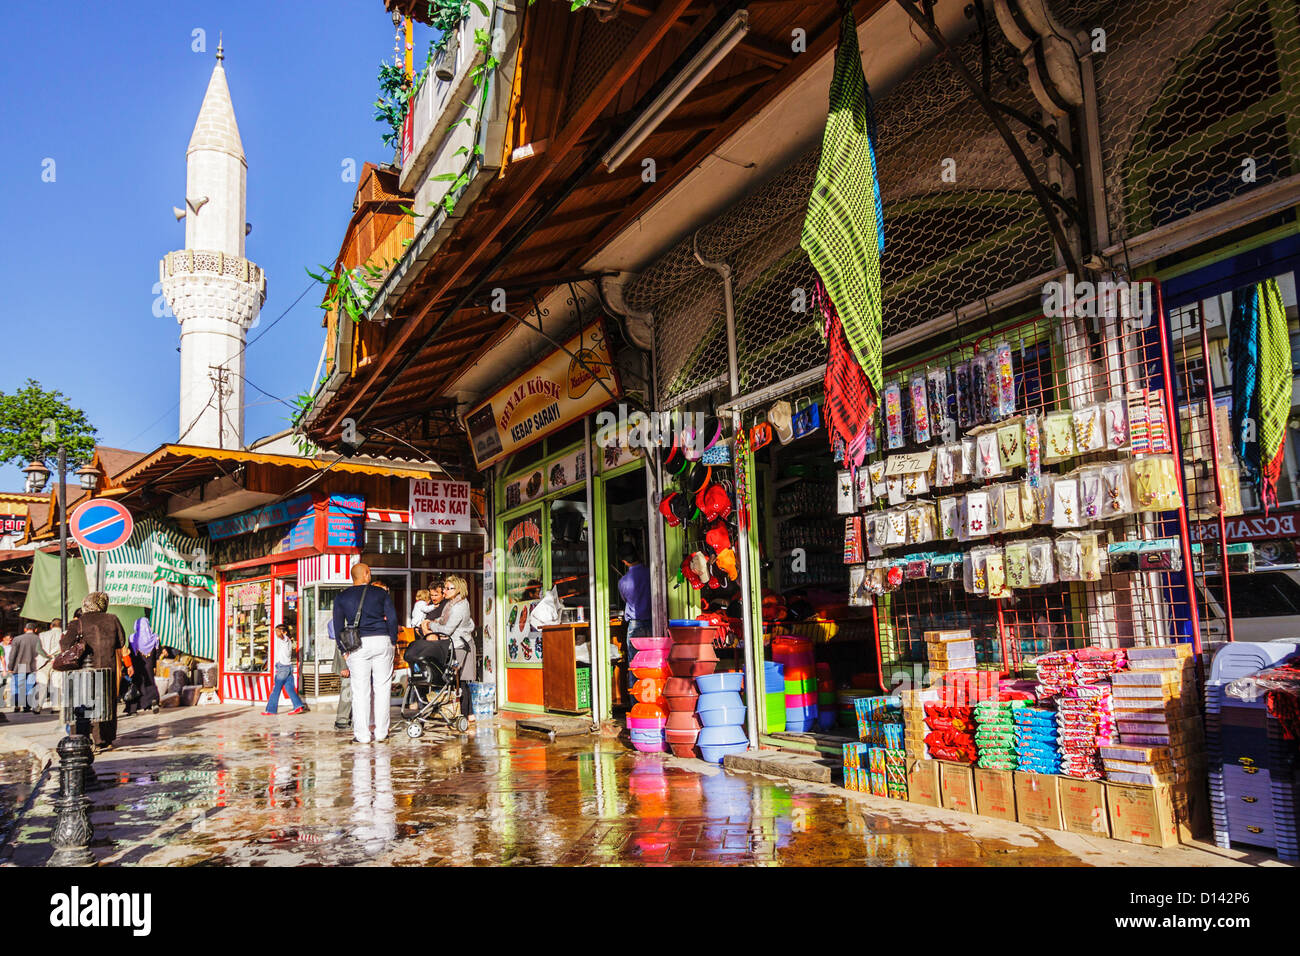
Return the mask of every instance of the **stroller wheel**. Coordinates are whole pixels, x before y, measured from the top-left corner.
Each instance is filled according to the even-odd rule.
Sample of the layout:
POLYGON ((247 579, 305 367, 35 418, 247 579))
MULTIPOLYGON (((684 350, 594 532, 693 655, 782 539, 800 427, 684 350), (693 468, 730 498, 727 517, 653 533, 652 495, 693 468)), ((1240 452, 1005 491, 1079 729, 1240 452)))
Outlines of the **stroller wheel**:
POLYGON ((416 720, 410 720, 406 726, 406 733, 409 738, 416 739, 422 736, 424 732, 424 728, 420 722, 416 720))
POLYGON ((467 731, 469 726, 469 722, 467 717, 461 715, 456 718, 454 725, 457 732, 463 733, 467 731))

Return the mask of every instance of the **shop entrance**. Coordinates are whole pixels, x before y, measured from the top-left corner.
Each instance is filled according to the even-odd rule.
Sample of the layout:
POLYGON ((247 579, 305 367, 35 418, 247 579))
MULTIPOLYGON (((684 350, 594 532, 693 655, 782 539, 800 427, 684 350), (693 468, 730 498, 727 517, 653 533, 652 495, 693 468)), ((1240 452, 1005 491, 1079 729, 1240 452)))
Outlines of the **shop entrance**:
MULTIPOLYGON (((602 482, 602 489, 605 520, 604 547, 600 557, 607 586, 607 605, 609 609, 609 639, 612 657, 615 645, 620 650, 620 659, 608 661, 604 686, 608 688, 614 714, 624 714, 632 705, 629 680, 629 663, 634 650, 630 648, 627 639, 628 622, 627 601, 621 594, 619 585, 628 570, 622 559, 625 554, 634 552, 644 566, 648 561, 646 480, 643 468, 639 466, 602 482)), ((650 573, 651 588, 664 586, 663 575, 650 573)), ((649 616, 649 608, 633 608, 638 615, 649 616)))

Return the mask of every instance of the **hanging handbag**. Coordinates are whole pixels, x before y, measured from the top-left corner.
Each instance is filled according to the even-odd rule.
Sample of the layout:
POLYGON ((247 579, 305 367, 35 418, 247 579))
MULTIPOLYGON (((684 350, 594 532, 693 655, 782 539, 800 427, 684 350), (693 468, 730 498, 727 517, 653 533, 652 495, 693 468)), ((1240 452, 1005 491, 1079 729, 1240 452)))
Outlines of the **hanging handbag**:
POLYGON ((337 642, 340 650, 345 656, 361 648, 362 644, 359 628, 365 598, 368 592, 369 583, 363 589, 355 619, 350 623, 346 623, 337 638, 337 642))

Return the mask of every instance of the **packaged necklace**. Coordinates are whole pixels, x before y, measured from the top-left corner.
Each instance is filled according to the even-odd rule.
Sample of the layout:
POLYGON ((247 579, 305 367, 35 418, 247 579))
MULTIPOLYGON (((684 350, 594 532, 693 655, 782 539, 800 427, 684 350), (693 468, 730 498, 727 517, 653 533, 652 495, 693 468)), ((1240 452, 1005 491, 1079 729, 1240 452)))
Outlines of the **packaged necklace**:
POLYGON ((906 501, 906 496, 904 488, 904 481, 902 476, 891 476, 886 478, 887 500, 889 505, 903 505, 906 501))
POLYGON ((1133 500, 1129 477, 1129 467, 1127 463, 1116 463, 1101 467, 1101 514, 1104 519, 1116 518, 1133 512, 1133 500))
POLYGON ((1024 428, 1022 423, 1017 422, 1000 427, 997 432, 997 440, 999 459, 1004 472, 1010 472, 1013 468, 1025 466, 1025 460, 1024 428))
POLYGON ((1081 526, 1078 482, 1076 477, 1059 477, 1053 484, 1053 516, 1052 525, 1056 528, 1076 528, 1081 526))
POLYGON ((949 418, 948 409, 948 375, 945 369, 929 370, 926 377, 927 395, 929 406, 931 432, 933 437, 946 442, 951 441, 955 437, 948 425, 949 418))
POLYGON ((879 512, 863 516, 863 532, 868 557, 880 557, 883 553, 884 542, 887 535, 887 529, 881 526, 884 524, 883 516, 879 512))
POLYGON ((954 377, 959 428, 963 431, 975 425, 975 421, 971 379, 971 366, 969 362, 962 362, 956 366, 954 377))
POLYGON ((987 590, 988 596, 992 599, 1001 599, 1011 596, 1011 592, 1007 589, 1004 556, 1002 550, 994 549, 987 554, 985 561, 985 567, 987 590))
POLYGON ((903 476, 904 488, 904 493, 906 497, 910 498, 929 493, 929 482, 926 472, 916 472, 907 474, 903 476))
POLYGON ((1038 587, 1053 583, 1057 580, 1054 564, 1052 541, 1045 539, 1034 539, 1026 543, 1028 555, 1028 568, 1029 586, 1038 587))
POLYGON ((960 446, 960 470, 961 480, 966 481, 973 480, 977 474, 976 462, 977 458, 976 449, 976 440, 970 437, 962 438, 960 446))
POLYGON ((1055 558, 1057 575, 1060 581, 1083 581, 1081 562, 1080 544, 1077 538, 1064 536, 1055 541, 1055 558))
POLYGON ((949 497, 938 500, 939 537, 945 541, 956 540, 961 519, 958 505, 959 499, 955 497, 949 497))
POLYGON ((966 520, 967 534, 969 538, 986 537, 989 533, 988 523, 989 497, 988 493, 984 491, 967 493, 966 500, 966 507, 967 513, 966 520))
POLYGON ((988 528, 990 534, 999 534, 1005 532, 1003 509, 1003 490, 1005 486, 1001 484, 993 484, 984 489, 988 497, 988 528))
POLYGON ((867 466, 872 484, 872 496, 874 500, 884 498, 889 494, 884 472, 885 468, 884 460, 872 462, 867 466))
POLYGON ((912 543, 925 543, 935 540, 935 513, 933 504, 927 502, 922 504, 914 505, 909 511, 909 536, 912 543))
POLYGON ((989 431, 976 436, 976 450, 977 454, 976 469, 976 476, 982 480, 998 477, 1005 473, 1000 461, 998 449, 998 434, 994 431, 989 431))
POLYGON ((1002 528, 1003 532, 1012 532, 1024 530, 1029 524, 1023 520, 1021 504, 1021 489, 1019 483, 1001 485, 1002 528))
POLYGON ((1159 455, 1137 459, 1131 462, 1134 494, 1137 509, 1143 511, 1165 511, 1178 509, 1182 501, 1181 491, 1178 486, 1176 464, 1172 456, 1159 455))
POLYGON ((897 382, 888 384, 884 389, 884 412, 886 432, 886 445, 889 450, 893 450, 903 447, 905 443, 903 423, 902 400, 900 387, 897 382))
POLYGON ((869 508, 874 504, 873 484, 869 467, 865 465, 857 469, 854 475, 855 481, 855 497, 857 509, 861 510, 869 508))
POLYGON ((923 375, 917 374, 911 378, 910 387, 912 410, 912 424, 914 440, 919 444, 927 444, 931 439, 931 430, 929 408, 926 387, 926 380, 923 375))
POLYGON ((1018 482, 1019 492, 1021 517, 1027 527, 1039 522, 1035 491, 1030 483, 1030 479, 1026 478, 1018 482))
POLYGON ((935 478, 934 483, 935 487, 950 487, 954 484, 955 466, 953 445, 942 445, 935 450, 935 478))
POLYGON ((907 529, 906 512, 902 509, 891 509, 884 513, 887 519, 888 527, 886 545, 888 547, 900 546, 907 543, 907 529))
POLYGON ((970 540, 968 528, 968 509, 966 496, 960 496, 956 499, 957 503, 957 522, 956 526, 957 534, 957 538, 959 542, 966 542, 970 540))
POLYGON ((1098 466, 1080 468, 1078 472, 1079 493, 1081 516, 1085 523, 1104 519, 1103 510, 1105 501, 1103 485, 1102 468, 1098 466))
POLYGON ((1042 452, 1042 462, 1051 464, 1068 459, 1076 454, 1072 412, 1054 412, 1047 415, 1042 424, 1043 443, 1042 452))
POLYGON ((1007 545, 1004 550, 1004 557, 1006 584, 1012 589, 1024 589, 1031 586, 1028 570, 1028 545, 1023 542, 1014 542, 1007 545))
POLYGON ((1031 488, 1034 500, 1034 506, 1037 517, 1035 523, 1050 525, 1054 524, 1055 510, 1054 486, 1057 480, 1057 476, 1044 473, 1037 488, 1031 488))
POLYGON ((1076 451, 1081 454, 1099 451, 1106 448, 1106 437, 1102 425, 1102 408, 1098 405, 1088 405, 1072 412, 1072 417, 1076 451))
POLYGON ((1106 434, 1106 447, 1110 450, 1122 450, 1128 447, 1128 428, 1125 404, 1120 398, 1105 402, 1104 407, 1104 419, 1106 434))
POLYGON ((997 389, 1000 419, 1010 417, 1016 413, 1015 382, 1013 365, 1012 350, 1009 343, 1001 342, 994 349, 994 362, 997 379, 997 389))
POLYGON ((972 552, 966 552, 962 557, 963 588, 968 593, 975 593, 974 559, 972 552))
POLYGON ((924 542, 922 524, 923 517, 920 507, 913 506, 904 510, 907 522, 907 544, 919 544, 924 542))
POLYGON ((988 556, 992 549, 984 548, 977 548, 970 551, 971 569, 971 585, 969 589, 970 593, 987 597, 988 592, 987 569, 986 564, 988 556))
POLYGON ((837 514, 849 514, 857 511, 855 483, 851 472, 847 470, 838 471, 836 476, 837 502, 837 514))

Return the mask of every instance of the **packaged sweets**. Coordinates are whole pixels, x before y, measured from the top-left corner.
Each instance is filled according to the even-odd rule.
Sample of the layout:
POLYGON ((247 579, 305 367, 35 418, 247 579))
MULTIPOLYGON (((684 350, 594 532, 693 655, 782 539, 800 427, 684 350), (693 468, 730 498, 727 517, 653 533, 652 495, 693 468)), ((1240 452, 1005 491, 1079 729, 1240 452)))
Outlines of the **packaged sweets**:
POLYGON ((931 439, 930 413, 926 385, 926 380, 923 375, 917 374, 910 379, 910 397, 912 409, 912 428, 913 440, 919 444, 927 444, 931 439))
POLYGON ((900 385, 895 382, 884 387, 884 410, 886 441, 886 447, 890 450, 901 448, 906 444, 903 418, 902 397, 900 385))

